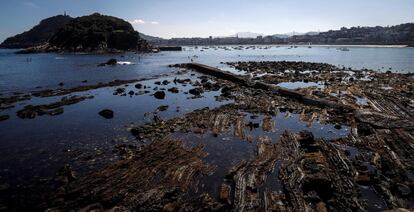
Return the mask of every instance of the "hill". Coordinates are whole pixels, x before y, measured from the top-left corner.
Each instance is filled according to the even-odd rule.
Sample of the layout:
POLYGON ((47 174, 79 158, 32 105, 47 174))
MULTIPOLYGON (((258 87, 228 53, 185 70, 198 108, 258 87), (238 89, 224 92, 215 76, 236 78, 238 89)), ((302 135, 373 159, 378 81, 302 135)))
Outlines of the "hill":
POLYGON ((316 35, 302 35, 294 36, 290 38, 289 42, 296 43, 330 44, 352 44, 356 45, 361 44, 389 45, 414 45, 414 23, 406 23, 398 25, 383 27, 379 26, 373 27, 355 27, 347 28, 343 27, 339 30, 331 30, 326 32, 322 32, 316 35))
POLYGON ((152 36, 146 34, 140 33, 139 34, 140 38, 141 38, 147 41, 148 42, 156 41, 161 40, 163 40, 163 38, 152 36))
POLYGON ((57 15, 43 20, 37 25, 28 31, 22 33, 12 37, 8 38, 2 43, 0 45, 1 48, 25 48, 33 46, 39 45, 46 42, 61 28, 66 24, 73 19, 69 16, 65 15, 57 15))
MULTIPOLYGON (((141 38, 138 32, 134 30, 130 23, 122 19, 111 16, 102 15, 98 13, 95 13, 91 15, 74 18, 70 20, 49 37, 49 39, 44 39, 43 42, 32 43, 31 45, 28 44, 24 47, 31 46, 23 50, 16 53, 60 52, 88 52, 101 53, 127 51, 127 50, 136 51, 142 51, 146 52, 151 50, 150 46, 145 40, 141 38)), ((43 33, 35 30, 28 37, 31 39, 38 36, 43 33)))
POLYGON ((414 46, 414 23, 405 23, 400 25, 381 27, 382 26, 368 27, 356 27, 346 28, 344 27, 338 30, 332 30, 324 32, 293 33, 269 35, 270 36, 262 36, 254 38, 230 37, 202 38, 179 38, 159 40, 158 42, 152 42, 157 45, 253 45, 258 44, 262 45, 279 44, 306 44, 349 45, 403 45, 414 46))
POLYGON ((76 52, 81 51, 85 52, 98 51, 127 50, 134 50, 142 48, 145 48, 146 44, 145 40, 141 39, 138 32, 133 29, 132 25, 128 22, 119 18, 99 14, 98 12, 91 15, 79 17, 72 20, 68 23, 56 33, 52 37, 49 41, 49 45, 51 49, 56 49, 59 51, 72 51, 76 52))

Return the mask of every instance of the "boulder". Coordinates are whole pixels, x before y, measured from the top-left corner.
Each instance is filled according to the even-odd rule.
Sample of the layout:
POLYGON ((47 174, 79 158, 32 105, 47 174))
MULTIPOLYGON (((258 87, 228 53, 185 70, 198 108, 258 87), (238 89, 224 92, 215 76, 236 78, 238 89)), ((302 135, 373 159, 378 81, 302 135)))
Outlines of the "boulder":
POLYGON ((163 91, 158 91, 154 93, 154 97, 158 99, 164 99, 165 97, 165 92, 163 91))
POLYGON ((144 86, 143 85, 139 83, 135 85, 135 88, 140 89, 144 86))
POLYGON ((106 119, 112 119, 114 115, 113 111, 108 109, 105 109, 101 111, 100 110, 99 115, 100 115, 106 119))
POLYGON ((171 87, 173 88, 169 88, 168 91, 172 93, 179 93, 179 89, 176 87, 171 87))
POLYGON ((191 94, 197 96, 201 95, 201 94, 205 92, 200 88, 192 88, 194 89, 190 89, 189 92, 191 94))
POLYGON ((4 121, 10 118, 10 116, 8 115, 0 115, 0 121, 4 121))
POLYGON ((101 63, 97 66, 101 66, 112 65, 112 66, 117 64, 117 60, 112 58, 113 59, 109 59, 107 62, 103 63, 101 63))

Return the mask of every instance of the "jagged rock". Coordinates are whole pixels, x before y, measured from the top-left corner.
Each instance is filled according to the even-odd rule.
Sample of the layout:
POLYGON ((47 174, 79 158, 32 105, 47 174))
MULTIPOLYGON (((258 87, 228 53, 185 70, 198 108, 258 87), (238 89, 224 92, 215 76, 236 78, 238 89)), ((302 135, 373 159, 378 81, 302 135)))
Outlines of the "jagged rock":
POLYGON ((99 209, 123 208, 130 211, 157 211, 165 209, 177 210, 203 208, 212 210, 220 206, 212 200, 207 200, 205 195, 190 196, 185 193, 195 186, 194 182, 199 175, 208 173, 211 168, 201 160, 207 155, 205 154, 200 146, 189 149, 184 148, 182 141, 172 140, 161 140, 145 145, 134 153, 132 158, 122 160, 100 171, 95 172, 75 180, 67 185, 64 190, 53 195, 43 206, 49 210, 79 210, 90 209, 92 205, 99 205, 99 209))

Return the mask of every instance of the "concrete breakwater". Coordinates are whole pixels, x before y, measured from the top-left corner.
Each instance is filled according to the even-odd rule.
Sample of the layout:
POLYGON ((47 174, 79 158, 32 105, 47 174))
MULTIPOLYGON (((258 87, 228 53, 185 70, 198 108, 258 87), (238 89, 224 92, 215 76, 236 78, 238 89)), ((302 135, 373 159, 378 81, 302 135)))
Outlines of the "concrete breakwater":
POLYGON ((309 104, 324 107, 328 107, 335 108, 343 110, 351 111, 352 109, 351 107, 326 100, 313 98, 300 93, 293 90, 282 88, 276 85, 266 83, 262 82, 254 82, 249 79, 245 77, 240 76, 209 66, 203 64, 195 63, 188 63, 186 64, 182 64, 177 66, 182 66, 190 68, 195 70, 201 73, 209 75, 231 81, 237 83, 241 85, 250 87, 254 88, 270 90, 279 95, 287 97, 309 104))

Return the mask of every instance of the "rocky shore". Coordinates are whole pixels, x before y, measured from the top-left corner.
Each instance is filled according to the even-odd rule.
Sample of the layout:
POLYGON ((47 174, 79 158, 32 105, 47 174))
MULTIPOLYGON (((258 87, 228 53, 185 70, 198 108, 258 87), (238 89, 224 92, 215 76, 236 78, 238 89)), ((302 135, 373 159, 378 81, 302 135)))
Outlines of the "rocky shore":
MULTIPOLYGON (((32 92, 32 96, 45 96, 64 95, 105 86, 114 86, 112 94, 126 98, 138 95, 151 95, 158 101, 173 95, 185 94, 189 100, 201 98, 208 92, 218 92, 214 99, 230 103, 214 108, 203 108, 188 112, 181 116, 164 120, 156 113, 173 107, 173 105, 160 105, 156 112, 148 114, 150 122, 129 127, 129 131, 137 140, 133 145, 118 145, 114 151, 123 158, 87 175, 75 176, 67 166, 60 174, 62 185, 46 196, 39 206, 42 210, 55 211, 86 210, 147 211, 349 211, 410 210, 414 208, 413 190, 414 186, 414 133, 414 74, 383 73, 370 70, 354 70, 318 63, 276 61, 272 62, 236 62, 227 64, 241 72, 237 75, 204 65, 195 63, 171 65, 177 74, 172 80, 155 80, 152 87, 137 81, 120 81, 97 85, 67 89, 32 92), (298 130, 291 127, 283 128, 287 122, 275 121, 281 115, 287 118, 297 116, 300 122, 307 123, 307 130, 298 130), (336 129, 349 128, 348 134, 337 137, 328 137, 327 126, 332 126, 336 129), (316 122, 325 125, 316 132, 310 126, 316 122), (177 73, 194 73, 194 78, 186 78, 177 73), (300 87, 292 88, 282 83, 299 83, 300 87), (135 88, 122 86, 133 83, 135 88), (185 92, 181 88, 189 86, 185 92), (281 133, 278 129, 288 129, 281 133)), ((43 114, 53 115, 55 110, 65 104, 80 101, 87 97, 81 96, 38 107, 29 107, 17 114, 26 117, 43 114)), ((1 106, 29 97, 19 95, 12 98, 3 97, 1 106)), ((113 115, 108 107, 104 115, 109 113, 113 115)))

